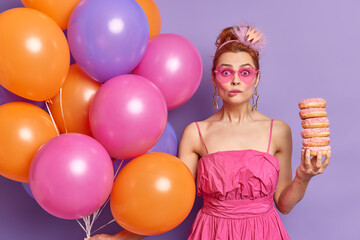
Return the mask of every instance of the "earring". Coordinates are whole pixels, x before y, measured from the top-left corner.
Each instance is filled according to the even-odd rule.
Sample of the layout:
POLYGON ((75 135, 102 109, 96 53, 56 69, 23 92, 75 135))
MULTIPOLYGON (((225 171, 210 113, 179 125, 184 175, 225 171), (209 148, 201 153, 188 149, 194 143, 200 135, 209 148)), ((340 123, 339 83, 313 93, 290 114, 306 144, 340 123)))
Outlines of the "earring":
POLYGON ((257 87, 255 87, 255 90, 253 95, 252 96, 252 111, 257 111, 257 105, 259 97, 257 90, 257 87))
POLYGON ((219 97, 218 92, 216 87, 214 85, 214 93, 212 94, 213 104, 213 109, 215 110, 219 108, 218 103, 218 99, 219 97))

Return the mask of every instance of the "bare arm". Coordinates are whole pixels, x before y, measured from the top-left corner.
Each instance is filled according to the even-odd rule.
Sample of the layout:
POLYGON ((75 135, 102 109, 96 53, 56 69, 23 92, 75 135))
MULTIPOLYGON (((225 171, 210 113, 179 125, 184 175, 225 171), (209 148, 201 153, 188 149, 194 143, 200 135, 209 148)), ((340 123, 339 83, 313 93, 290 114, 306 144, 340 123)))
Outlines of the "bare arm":
POLYGON ((101 234, 96 235, 90 238, 84 240, 139 240, 144 238, 147 236, 138 235, 134 233, 130 232, 126 230, 123 230, 115 235, 101 234))
POLYGON ((276 121, 276 128, 277 150, 276 156, 279 160, 280 164, 280 170, 276 193, 275 192, 274 199, 275 203, 280 212, 284 214, 289 213, 300 200, 304 197, 308 184, 312 177, 323 172, 330 160, 330 151, 322 164, 322 155, 320 154, 310 159, 310 152, 301 151, 301 163, 297 169, 295 178, 292 180, 291 158, 292 150, 292 139, 290 127, 285 123, 280 121, 276 121))
POLYGON ((199 157, 196 150, 200 148, 201 148, 201 142, 198 140, 200 139, 198 131, 196 126, 195 123, 190 123, 185 129, 182 136, 179 146, 178 156, 187 166, 190 170, 194 178, 195 179, 196 179, 197 167, 197 165, 199 157))

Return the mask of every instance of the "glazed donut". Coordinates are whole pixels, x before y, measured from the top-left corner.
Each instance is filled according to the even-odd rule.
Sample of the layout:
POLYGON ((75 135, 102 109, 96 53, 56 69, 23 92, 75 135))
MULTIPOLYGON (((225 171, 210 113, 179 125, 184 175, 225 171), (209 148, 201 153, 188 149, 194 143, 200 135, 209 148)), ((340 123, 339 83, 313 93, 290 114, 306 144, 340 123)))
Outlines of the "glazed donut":
POLYGON ((322 156, 326 155, 329 150, 331 150, 331 147, 329 146, 326 146, 322 147, 303 147, 303 149, 310 149, 310 156, 316 156, 318 151, 321 151, 322 156))
POLYGON ((320 98, 309 98, 311 99, 306 99, 299 102, 299 104, 298 104, 300 109, 311 108, 324 108, 326 105, 326 101, 324 99, 320 98))
POLYGON ((307 109, 302 109, 299 113, 301 119, 313 118, 318 117, 325 117, 327 116, 327 112, 325 108, 305 108, 307 109))
POLYGON ((330 141, 330 138, 328 137, 316 137, 312 138, 308 138, 304 139, 302 143, 304 147, 320 147, 329 145, 330 141))
POLYGON ((329 125, 329 120, 325 117, 322 117, 318 118, 309 118, 302 121, 302 123, 301 123, 303 128, 327 128, 329 125))
POLYGON ((301 136, 304 138, 321 137, 326 137, 330 136, 330 132, 329 128, 311 128, 307 129, 303 129, 301 132, 301 136))

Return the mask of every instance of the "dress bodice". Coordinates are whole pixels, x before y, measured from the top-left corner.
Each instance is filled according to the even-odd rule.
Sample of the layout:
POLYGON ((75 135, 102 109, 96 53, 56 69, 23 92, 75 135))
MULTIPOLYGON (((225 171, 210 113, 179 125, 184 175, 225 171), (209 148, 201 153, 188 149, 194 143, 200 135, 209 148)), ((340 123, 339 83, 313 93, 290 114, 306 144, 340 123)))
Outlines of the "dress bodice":
POLYGON ((279 162, 276 157, 268 153, 255 150, 238 150, 234 151, 221 151, 206 155, 199 160, 197 174, 197 194, 206 197, 211 197, 220 200, 251 199, 257 199, 262 197, 271 196, 275 193, 278 178, 279 168, 279 162))

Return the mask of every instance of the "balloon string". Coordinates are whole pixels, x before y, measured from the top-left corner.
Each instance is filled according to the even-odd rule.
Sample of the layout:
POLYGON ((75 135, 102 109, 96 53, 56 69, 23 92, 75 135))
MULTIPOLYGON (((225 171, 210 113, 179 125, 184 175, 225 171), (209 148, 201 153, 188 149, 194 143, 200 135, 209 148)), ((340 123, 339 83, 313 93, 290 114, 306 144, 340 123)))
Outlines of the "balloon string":
MULTIPOLYGON (((77 219, 77 221, 84 231, 85 231, 87 239, 88 238, 90 238, 91 234, 96 232, 106 226, 115 221, 115 219, 113 219, 104 225, 95 230, 96 231, 91 232, 91 230, 95 222, 100 215, 103 210, 108 203, 110 199, 110 197, 108 197, 108 198, 104 204, 95 212, 91 215, 84 218, 83 219, 83 220, 85 224, 85 229, 83 226, 77 219)), ((121 162, 115 172, 114 179, 114 181, 123 163, 124 159, 122 159, 121 162)))
POLYGON ((50 109, 48 103, 52 103, 53 102, 49 99, 50 100, 46 100, 45 103, 50 116, 54 126, 55 126, 55 130, 56 130, 58 137, 60 134, 60 133, 54 119, 50 109))
POLYGON ((90 217, 89 216, 82 219, 84 221, 85 227, 81 224, 79 220, 76 219, 76 220, 81 227, 84 231, 86 235, 87 238, 89 238, 91 233, 90 232, 90 219, 89 219, 90 217))
POLYGON ((63 97, 62 88, 60 88, 60 109, 61 113, 64 126, 66 134, 67 132, 68 134, 68 132, 65 120, 63 108, 63 97))
MULTIPOLYGON (((99 212, 97 216, 96 216, 94 221, 96 220, 103 210, 109 201, 110 200, 110 196, 105 203, 98 211, 99 212)), ((117 176, 124 161, 124 159, 122 159, 121 162, 117 168, 115 172, 114 179, 115 181, 116 176, 117 176)))
POLYGON ((124 159, 121 159, 121 162, 118 167, 116 171, 114 177, 114 181, 117 176, 124 161, 124 159))
POLYGON ((113 219, 104 225, 100 227, 94 231, 93 230, 92 234, 96 232, 106 226, 110 224, 116 220, 114 219, 113 219))
POLYGON ((90 216, 86 217, 85 216, 86 230, 86 237, 89 238, 90 236, 90 230, 91 232, 90 223, 90 216))
POLYGON ((85 232, 86 234, 86 230, 82 224, 77 218, 76 220, 81 227, 85 232))

